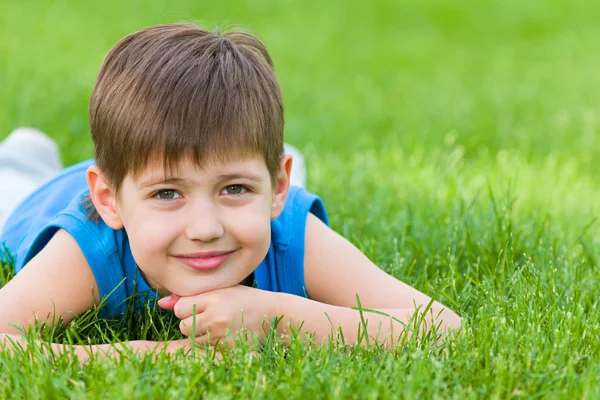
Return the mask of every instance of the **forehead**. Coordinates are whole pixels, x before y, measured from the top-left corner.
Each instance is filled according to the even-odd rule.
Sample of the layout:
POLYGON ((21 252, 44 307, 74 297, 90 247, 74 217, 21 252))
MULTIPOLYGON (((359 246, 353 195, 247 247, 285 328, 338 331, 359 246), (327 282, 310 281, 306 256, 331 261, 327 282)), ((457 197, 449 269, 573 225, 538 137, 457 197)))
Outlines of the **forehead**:
POLYGON ((263 158, 258 156, 248 156, 235 160, 230 160, 224 161, 212 159, 199 164, 189 157, 184 158, 172 164, 167 164, 162 160, 153 159, 135 176, 131 177, 138 185, 142 185, 146 183, 164 181, 175 178, 183 180, 205 181, 232 176, 246 177, 256 181, 269 180, 269 172, 263 158))

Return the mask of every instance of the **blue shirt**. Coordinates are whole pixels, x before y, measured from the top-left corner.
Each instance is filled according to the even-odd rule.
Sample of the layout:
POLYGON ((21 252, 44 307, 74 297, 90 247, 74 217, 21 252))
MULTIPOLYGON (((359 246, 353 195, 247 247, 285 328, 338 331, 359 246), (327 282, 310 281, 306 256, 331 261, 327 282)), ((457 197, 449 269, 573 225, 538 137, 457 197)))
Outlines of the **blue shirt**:
MULTIPOLYGON (((132 255, 127 236, 124 230, 114 231, 102 221, 89 221, 83 200, 89 193, 85 177, 86 169, 93 164, 93 160, 88 160, 66 169, 59 175, 38 189, 22 202, 7 220, 0 238, 14 258, 15 268, 17 273, 42 249, 59 229, 64 229, 75 239, 83 253, 96 279, 101 297, 105 302, 99 314, 104 317, 111 317, 126 311, 126 300, 135 294, 144 294, 143 298, 153 300, 160 296, 151 289, 141 274, 132 255)), ((298 187, 291 186, 283 211, 279 217, 271 221, 271 243, 267 255, 254 272, 255 285, 259 289, 308 297, 304 281, 304 244, 306 220, 309 211, 328 225, 327 213, 320 198, 298 187)))

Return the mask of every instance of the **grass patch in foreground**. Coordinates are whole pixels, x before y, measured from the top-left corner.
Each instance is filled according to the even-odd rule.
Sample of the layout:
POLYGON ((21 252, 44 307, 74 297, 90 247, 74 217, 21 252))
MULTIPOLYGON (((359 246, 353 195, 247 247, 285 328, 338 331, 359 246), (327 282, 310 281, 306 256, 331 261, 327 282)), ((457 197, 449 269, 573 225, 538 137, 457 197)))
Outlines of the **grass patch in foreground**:
MULTIPOLYGON (((284 396, 319 397, 329 391, 330 377, 341 378, 354 369, 357 382, 347 386, 345 378, 336 382, 335 393, 345 398, 352 393, 361 397, 372 397, 381 394, 379 386, 371 387, 363 385, 371 379, 371 369, 379 370, 381 361, 391 368, 396 361, 408 360, 414 350, 438 359, 446 344, 434 327, 427 336, 403 335, 394 349, 386 350, 375 339, 359 333, 366 331, 370 310, 364 309, 362 323, 358 327, 361 346, 347 347, 342 334, 324 344, 316 344, 310 336, 301 335, 301 330, 292 330, 290 343, 286 344, 271 331, 261 343, 248 341, 247 332, 236 335, 235 346, 214 348, 200 347, 170 355, 162 351, 141 355, 128 350, 120 350, 118 356, 92 356, 83 363, 79 362, 73 351, 55 355, 49 348, 48 342, 70 345, 115 344, 130 340, 169 341, 183 338, 178 329, 178 320, 169 313, 162 312, 157 306, 148 304, 136 313, 137 299, 131 298, 123 318, 98 319, 100 306, 77 317, 65 328, 50 328, 43 323, 22 332, 28 345, 13 345, 12 350, 0 349, 0 367, 9 379, 0 384, 0 397, 30 398, 45 397, 55 398, 87 396, 94 394, 104 397, 162 398, 165 394, 187 398, 203 394, 267 398, 284 396), (279 388, 271 387, 274 380, 285 384, 279 388), (313 375, 314 367, 318 367, 324 375, 313 375), (360 368, 373 363, 367 372, 360 368), (306 379, 302 386, 297 386, 299 380, 306 379)), ((425 318, 416 314, 408 324, 408 331, 417 332, 425 318)), ((0 266, 0 272, 9 279, 13 274, 13 266, 8 263, 0 266)), ((356 298, 360 309, 360 299, 356 298)))
MULTIPOLYGON (((117 359, 93 359, 82 367, 65 356, 52 361, 33 351, 15 356, 0 353, 0 367, 7 378, 0 383, 0 397, 89 396, 143 398, 152 396, 288 398, 437 398, 515 398, 593 398, 599 394, 596 379, 600 369, 600 325, 597 313, 599 278, 596 272, 597 245, 593 236, 582 230, 579 235, 567 235, 563 229, 552 229, 534 216, 512 212, 513 197, 509 192, 497 193, 490 189, 487 196, 461 207, 429 208, 429 213, 416 213, 409 220, 403 240, 392 242, 397 248, 392 253, 404 258, 393 264, 404 267, 389 272, 397 276, 407 275, 414 277, 412 283, 430 293, 441 286, 440 298, 461 313, 465 322, 455 340, 435 341, 409 341, 390 351, 377 347, 345 349, 338 341, 321 345, 296 337, 288 348, 272 336, 261 350, 241 340, 215 365, 209 359, 180 354, 175 357, 130 355, 117 359)), ((102 343, 133 339, 163 340, 180 338, 176 323, 166 315, 145 310, 137 318, 132 314, 121 320, 96 320, 92 312, 78 318, 65 330, 54 331, 48 338, 65 343, 102 343)), ((11 274, 8 264, 4 274, 11 274)), ((388 246, 383 239, 379 246, 388 246)), ((369 252, 369 241, 364 249, 369 252)))

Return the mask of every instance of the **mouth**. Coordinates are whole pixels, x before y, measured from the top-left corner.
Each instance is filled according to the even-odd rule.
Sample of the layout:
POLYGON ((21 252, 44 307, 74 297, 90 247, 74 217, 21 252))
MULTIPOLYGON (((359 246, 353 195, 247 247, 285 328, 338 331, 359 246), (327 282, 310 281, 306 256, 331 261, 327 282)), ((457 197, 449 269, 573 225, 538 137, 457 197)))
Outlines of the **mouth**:
POLYGON ((232 251, 205 252, 175 255, 174 257, 180 262, 193 269, 204 271, 217 269, 238 250, 237 249, 232 251))

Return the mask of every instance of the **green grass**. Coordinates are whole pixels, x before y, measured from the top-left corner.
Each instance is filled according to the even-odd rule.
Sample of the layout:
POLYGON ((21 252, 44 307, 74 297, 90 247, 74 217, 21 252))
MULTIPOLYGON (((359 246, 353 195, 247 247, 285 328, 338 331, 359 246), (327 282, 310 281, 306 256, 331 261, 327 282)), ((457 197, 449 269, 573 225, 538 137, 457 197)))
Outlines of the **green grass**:
MULTIPOLYGON (((82 368, 70 360, 0 354, 0 398, 100 397, 105 398, 193 397, 320 398, 593 398, 600 396, 600 319, 597 311, 600 283, 600 228, 596 219, 600 212, 600 100, 599 5, 583 0, 477 2, 415 1, 381 1, 369 6, 361 1, 254 2, 118 2, 15 1, 3 4, 0 16, 0 139, 19 124, 42 128, 58 140, 66 165, 88 158, 92 153, 86 110, 93 81, 104 54, 122 35, 155 23, 194 19, 210 27, 241 24, 252 27, 266 42, 275 61, 286 103, 286 140, 304 150, 309 167, 309 188, 325 199, 333 228, 345 235, 386 271, 431 295, 441 289, 439 299, 463 316, 465 322, 456 339, 439 350, 430 343, 409 343, 392 351, 354 349, 346 352, 334 344, 321 347, 297 340, 286 350, 275 338, 253 357, 251 345, 240 345, 215 366, 181 355, 174 360, 131 357, 95 360, 82 368)), ((172 323, 147 316, 98 323, 92 312, 52 338, 63 342, 176 337, 172 323)))

